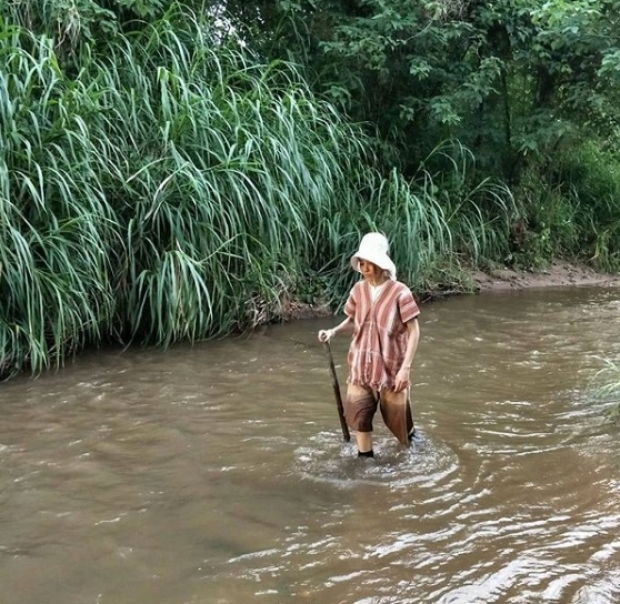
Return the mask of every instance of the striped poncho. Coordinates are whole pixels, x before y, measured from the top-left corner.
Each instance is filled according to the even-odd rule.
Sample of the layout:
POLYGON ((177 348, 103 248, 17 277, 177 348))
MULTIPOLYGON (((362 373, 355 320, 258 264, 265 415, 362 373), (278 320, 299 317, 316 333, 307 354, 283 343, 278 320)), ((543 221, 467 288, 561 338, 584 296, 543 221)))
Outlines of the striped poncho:
POLYGON ((376 391, 393 388, 396 375, 400 369, 404 360, 407 346, 408 334, 406 323, 418 316, 420 312, 409 288, 401 282, 390 280, 385 285, 373 303, 370 286, 367 281, 360 281, 353 287, 345 305, 344 313, 354 321, 354 331, 348 355, 349 377, 348 384, 369 387, 376 391))

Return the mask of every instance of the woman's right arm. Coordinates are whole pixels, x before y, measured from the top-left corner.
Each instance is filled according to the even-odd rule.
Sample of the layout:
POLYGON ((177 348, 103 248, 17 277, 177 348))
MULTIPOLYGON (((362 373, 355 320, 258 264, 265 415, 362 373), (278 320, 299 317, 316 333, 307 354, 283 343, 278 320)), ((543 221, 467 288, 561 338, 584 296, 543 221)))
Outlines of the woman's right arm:
POLYGON ((353 322, 352 318, 347 316, 342 322, 335 327, 331 329, 325 330, 320 330, 318 333, 318 337, 319 341, 324 342, 329 342, 331 338, 335 336, 339 332, 350 330, 352 330, 353 322))

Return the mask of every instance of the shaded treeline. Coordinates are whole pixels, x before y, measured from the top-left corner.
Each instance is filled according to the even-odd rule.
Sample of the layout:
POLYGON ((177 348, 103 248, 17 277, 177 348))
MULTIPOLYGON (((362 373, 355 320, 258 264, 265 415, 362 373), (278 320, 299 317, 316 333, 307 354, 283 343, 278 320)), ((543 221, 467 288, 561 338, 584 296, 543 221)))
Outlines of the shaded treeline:
MULTIPOLYGON (((538 266, 558 255, 577 256, 605 269, 617 270, 620 258, 619 98, 620 88, 620 2, 616 0, 553 0, 542 3, 537 0, 284 0, 250 2, 227 0, 225 4, 245 36, 268 57, 291 57, 301 65, 314 90, 341 106, 353 120, 367 125, 367 132, 375 139, 379 160, 384 169, 394 166, 409 178, 440 140, 458 140, 477 160, 473 179, 497 178, 509 187, 519 208, 519 219, 512 224, 513 236, 510 256, 493 260, 538 266)), ((442 171, 447 165, 439 160, 433 165, 442 171)))
POLYGON ((79 20, 59 2, 25 3, 8 3, 0 28, 0 248, 0 371, 4 376, 29 366, 35 372, 63 360, 83 347, 108 341, 163 345, 221 335, 277 317, 283 298, 320 296, 340 302, 353 277, 346 260, 367 229, 389 230, 401 276, 419 291, 459 279, 459 262, 504 256, 509 250, 509 226, 517 211, 506 188, 484 180, 474 185, 469 181, 470 154, 457 145, 442 145, 429 155, 450 158, 452 169, 433 174, 422 164, 410 180, 397 171, 381 172, 368 137, 330 104, 314 95, 293 65, 277 60, 263 62, 237 41, 222 37, 222 25, 207 11, 196 14, 177 2, 166 8, 126 22, 102 3, 84 2, 79 20))

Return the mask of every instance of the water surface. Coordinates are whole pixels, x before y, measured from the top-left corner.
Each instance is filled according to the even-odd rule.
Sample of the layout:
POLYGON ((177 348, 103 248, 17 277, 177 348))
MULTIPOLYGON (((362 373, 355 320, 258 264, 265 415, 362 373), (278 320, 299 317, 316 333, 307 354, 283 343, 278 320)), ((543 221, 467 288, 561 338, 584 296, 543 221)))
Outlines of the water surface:
MULTIPOLYGON (((620 353, 619 290, 579 288, 464 297, 422 307, 422 338, 414 369, 413 408, 419 434, 410 450, 402 450, 379 421, 375 433, 377 460, 357 460, 354 445, 342 442, 325 354, 316 340, 316 332, 336 322, 323 319, 267 328, 249 337, 155 351, 104 351, 85 354, 59 372, 48 372, 35 380, 19 377, 0 388, 0 603, 5 604, 227 604, 306 602, 310 604, 452 604, 531 603, 610 604, 620 601, 620 503, 618 426, 606 420, 606 405, 591 400, 590 381, 601 365, 597 357, 620 353)), ((343 385, 347 337, 336 340, 332 347, 343 385)))

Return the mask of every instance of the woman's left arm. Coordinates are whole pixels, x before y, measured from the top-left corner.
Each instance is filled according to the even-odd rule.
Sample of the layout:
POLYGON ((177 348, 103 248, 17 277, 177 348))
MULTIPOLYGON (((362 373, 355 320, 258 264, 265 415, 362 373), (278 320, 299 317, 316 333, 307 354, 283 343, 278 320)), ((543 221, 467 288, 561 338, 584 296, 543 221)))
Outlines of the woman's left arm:
POLYGON ((399 371, 396 376, 394 387, 395 392, 399 392, 405 389, 409 384, 409 376, 412 362, 417 350, 420 334, 419 322, 417 317, 407 322, 406 325, 408 336, 407 346, 403 362, 399 371))

